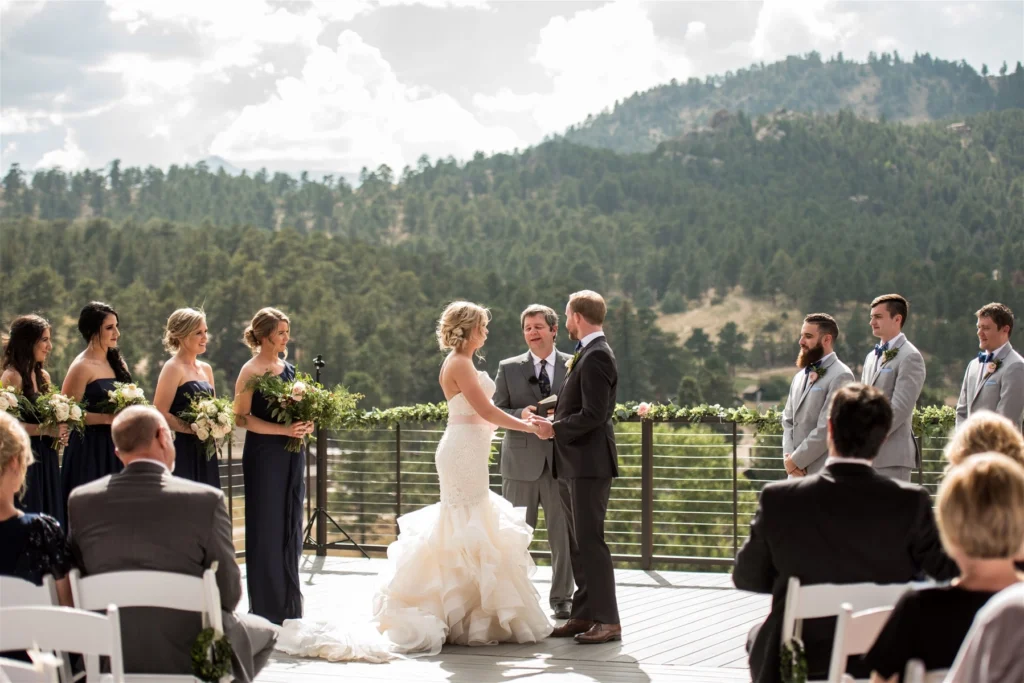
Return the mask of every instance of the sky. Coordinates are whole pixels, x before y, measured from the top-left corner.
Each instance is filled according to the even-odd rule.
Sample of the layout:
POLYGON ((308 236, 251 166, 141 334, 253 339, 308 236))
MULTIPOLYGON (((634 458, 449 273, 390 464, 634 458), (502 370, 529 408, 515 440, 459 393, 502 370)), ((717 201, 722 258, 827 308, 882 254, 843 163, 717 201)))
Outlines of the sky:
POLYGON ((695 2, 522 2, 486 0, 330 0, 302 2, 263 0, 0 0, 0 167, 100 169, 117 157, 125 165, 168 167, 218 155, 239 168, 341 173, 388 164, 396 173, 422 156, 468 159, 477 151, 488 153, 527 148, 634 93, 671 80, 712 75, 817 49, 826 58, 842 50, 846 58, 864 60, 869 52, 897 51, 907 59, 917 51, 992 69, 1024 59, 1024 1, 839 2, 828 0, 787 0, 695 2))

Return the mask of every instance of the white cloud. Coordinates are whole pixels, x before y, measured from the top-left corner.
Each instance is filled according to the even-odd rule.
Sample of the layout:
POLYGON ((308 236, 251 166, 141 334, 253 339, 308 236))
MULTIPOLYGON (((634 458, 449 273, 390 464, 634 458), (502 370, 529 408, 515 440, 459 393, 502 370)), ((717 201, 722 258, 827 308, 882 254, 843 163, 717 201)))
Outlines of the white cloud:
POLYGON ((378 49, 365 43, 358 34, 347 30, 340 34, 336 50, 318 46, 307 58, 300 77, 279 78, 274 93, 261 104, 247 106, 231 124, 214 138, 209 152, 239 162, 258 162, 274 159, 330 166, 342 170, 387 163, 397 170, 425 153, 435 157, 451 154, 464 159, 477 150, 489 151, 510 149, 522 143, 509 128, 482 125, 450 95, 430 92, 402 83, 378 49))
POLYGON ((483 111, 512 113, 531 110, 537 123, 544 131, 560 131, 611 105, 614 101, 675 78, 684 79, 690 74, 691 64, 680 48, 657 37, 652 23, 644 9, 632 0, 622 0, 595 9, 576 12, 571 18, 553 17, 541 31, 532 60, 541 66, 551 79, 552 89, 549 93, 531 93, 516 95, 506 88, 493 95, 479 94, 473 102, 483 111))
POLYGON ((686 35, 686 39, 705 36, 707 25, 701 21, 691 21, 687 24, 686 35))
POLYGON ((59 167, 65 170, 77 170, 86 167, 86 155, 78 145, 75 134, 71 128, 67 128, 63 147, 46 152, 35 165, 35 169, 59 167))
POLYGON ((0 109, 0 134, 7 135, 40 132, 49 126, 49 114, 45 112, 27 112, 12 108, 0 109))
POLYGON ((981 17, 982 13, 981 9, 976 2, 959 2, 944 6, 941 11, 944 20, 951 26, 957 27, 981 17))
POLYGON ((834 10, 834 0, 764 0, 757 19, 757 26, 748 47, 750 57, 756 60, 773 61, 794 54, 815 50, 828 54, 842 48, 843 43, 855 32, 858 26, 857 16, 851 12, 841 13, 834 10))

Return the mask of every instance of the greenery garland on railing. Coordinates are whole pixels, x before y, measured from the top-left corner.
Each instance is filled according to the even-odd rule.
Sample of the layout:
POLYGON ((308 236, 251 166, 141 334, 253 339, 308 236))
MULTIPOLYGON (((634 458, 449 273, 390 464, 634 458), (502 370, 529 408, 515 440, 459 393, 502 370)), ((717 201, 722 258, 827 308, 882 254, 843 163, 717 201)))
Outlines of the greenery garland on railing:
MULTIPOLYGON (((617 422, 671 422, 686 421, 694 423, 716 419, 724 423, 752 426, 761 434, 781 434, 781 411, 774 406, 763 411, 744 407, 725 408, 719 405, 679 406, 671 404, 629 402, 624 404, 617 404, 612 419, 617 422)), ((365 411, 352 411, 343 417, 343 429, 369 429, 393 426, 398 423, 443 422, 448 418, 447 403, 429 403, 383 409, 376 408, 365 411)), ((913 430, 919 436, 943 436, 951 431, 955 423, 955 410, 948 406, 928 406, 914 411, 913 430)))

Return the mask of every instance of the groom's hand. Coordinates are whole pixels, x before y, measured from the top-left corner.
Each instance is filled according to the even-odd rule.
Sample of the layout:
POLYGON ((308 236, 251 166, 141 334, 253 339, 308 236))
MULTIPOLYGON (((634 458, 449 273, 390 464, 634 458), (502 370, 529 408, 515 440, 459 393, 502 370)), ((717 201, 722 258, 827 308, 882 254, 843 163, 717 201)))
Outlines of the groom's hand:
POLYGON ((537 428, 537 437, 543 439, 548 440, 553 439, 554 435, 553 425, 547 419, 534 416, 530 419, 537 428))

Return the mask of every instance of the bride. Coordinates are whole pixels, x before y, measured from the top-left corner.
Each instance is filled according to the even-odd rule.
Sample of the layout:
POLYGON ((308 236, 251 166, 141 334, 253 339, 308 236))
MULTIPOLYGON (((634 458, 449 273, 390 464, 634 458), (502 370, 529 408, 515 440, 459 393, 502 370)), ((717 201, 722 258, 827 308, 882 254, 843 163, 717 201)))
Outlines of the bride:
POLYGON ((440 502, 398 518, 400 536, 388 547, 388 563, 380 575, 381 583, 373 600, 373 637, 321 624, 311 624, 297 620, 284 621, 276 648, 292 654, 338 660, 382 661, 400 655, 437 655, 443 644, 486 645, 502 642, 529 643, 548 637, 553 627, 539 604, 539 594, 529 579, 536 568, 528 552, 533 530, 525 521, 525 512, 489 490, 488 461, 494 426, 533 433, 537 430, 531 423, 508 416, 490 402, 496 386, 485 372, 474 369, 473 356, 485 344, 490 313, 486 309, 469 302, 453 302, 443 311, 436 332, 440 348, 450 352, 441 367, 439 380, 448 404, 449 420, 434 457, 440 483, 440 502))

